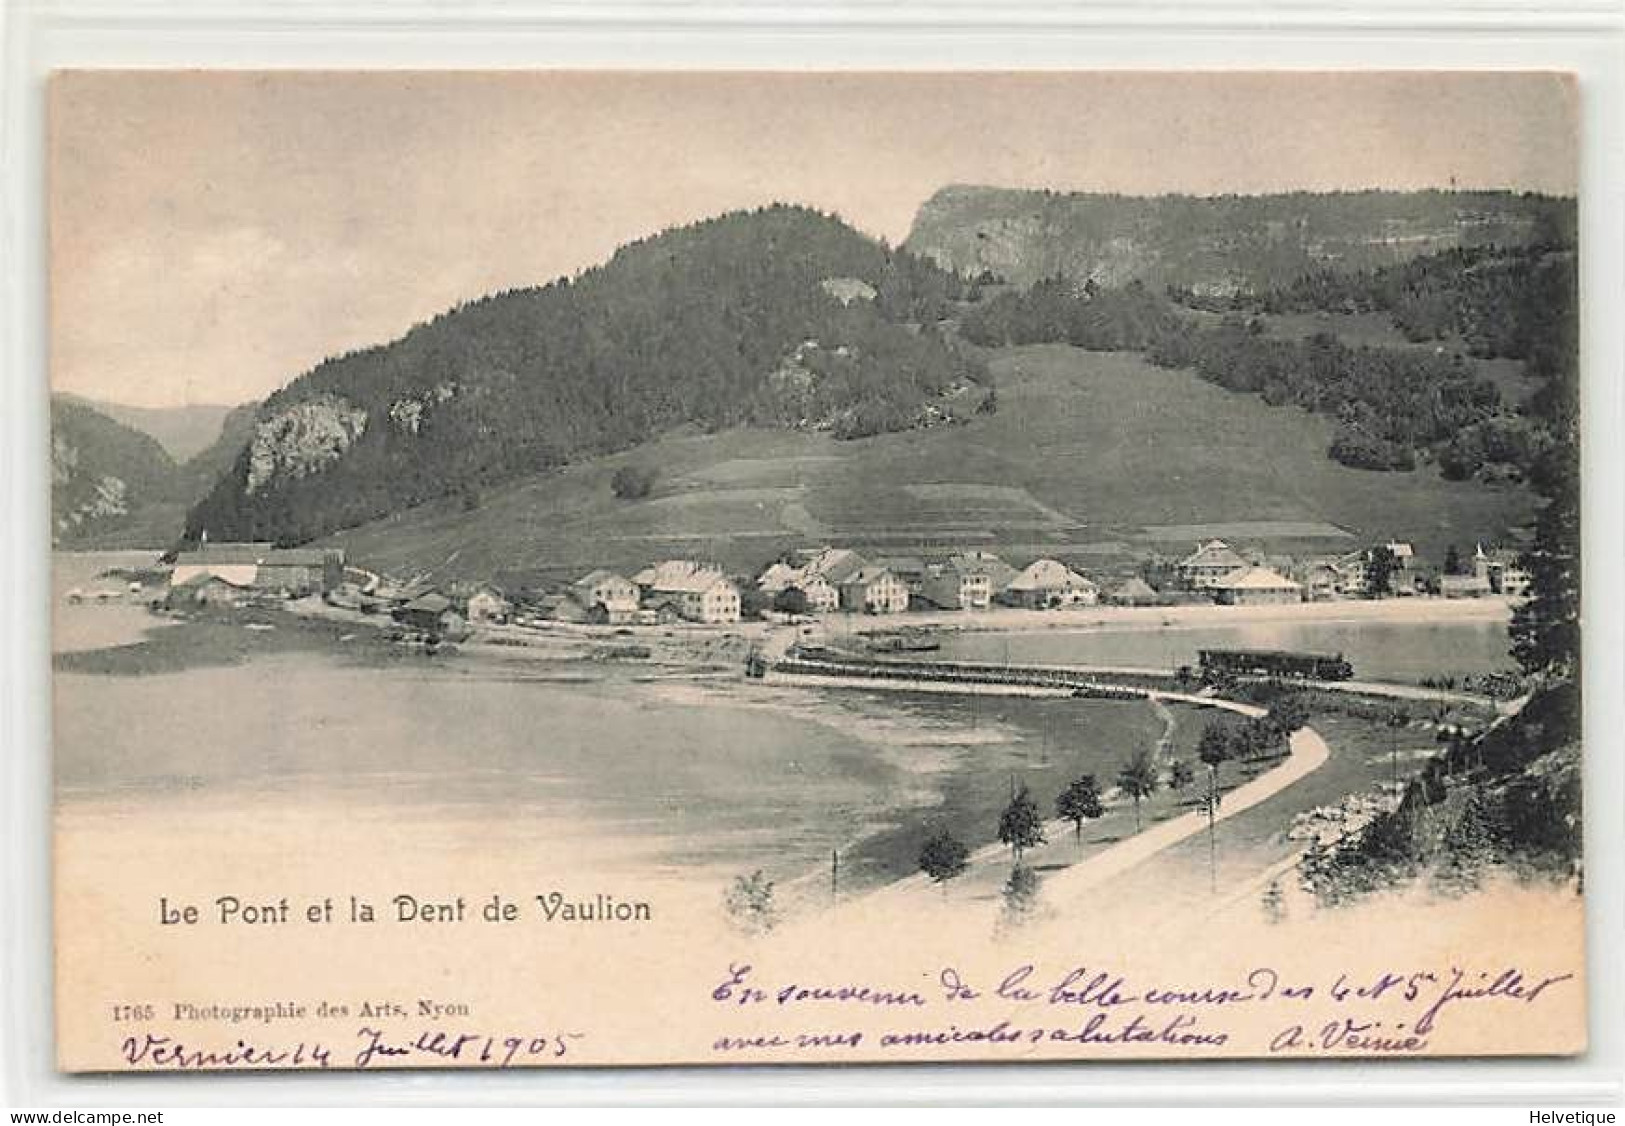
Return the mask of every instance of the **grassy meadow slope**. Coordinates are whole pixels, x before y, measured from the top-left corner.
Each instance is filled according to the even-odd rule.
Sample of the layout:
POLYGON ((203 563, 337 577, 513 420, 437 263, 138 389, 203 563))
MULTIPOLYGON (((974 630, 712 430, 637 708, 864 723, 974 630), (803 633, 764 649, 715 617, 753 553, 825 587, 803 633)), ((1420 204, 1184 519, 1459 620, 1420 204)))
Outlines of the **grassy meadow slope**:
POLYGON ((1209 532, 1276 550, 1347 550, 1359 535, 1408 538, 1436 559, 1448 544, 1495 540, 1530 517, 1531 503, 1526 490, 1441 480, 1432 467, 1408 473, 1376 473, 1341 467, 1325 456, 1330 420, 1226 391, 1185 371, 1158 369, 1136 356, 1047 345, 994 350, 987 355, 998 386, 999 413, 967 424, 840 442, 819 434, 741 427, 712 435, 678 431, 630 452, 586 461, 485 492, 475 508, 447 499, 331 536, 360 562, 395 572, 431 571, 442 578, 552 578, 600 565, 624 568, 673 553, 703 555, 742 569, 754 567, 792 545, 836 540, 879 553, 968 544, 998 549, 1015 562, 1051 554, 1097 570, 1138 553, 1187 551, 1190 539, 1209 532), (658 465, 662 473, 648 499, 617 500, 608 484, 615 468, 630 463, 658 465))

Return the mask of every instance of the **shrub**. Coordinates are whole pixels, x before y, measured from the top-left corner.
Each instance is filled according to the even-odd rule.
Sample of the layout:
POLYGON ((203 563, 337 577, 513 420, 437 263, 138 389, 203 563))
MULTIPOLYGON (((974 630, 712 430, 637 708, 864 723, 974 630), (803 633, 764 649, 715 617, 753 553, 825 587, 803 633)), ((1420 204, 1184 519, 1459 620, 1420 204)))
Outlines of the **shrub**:
POLYGON ((658 475, 658 471, 651 466, 632 464, 628 464, 617 469, 612 477, 611 486, 615 496, 621 499, 640 499, 648 496, 658 475))

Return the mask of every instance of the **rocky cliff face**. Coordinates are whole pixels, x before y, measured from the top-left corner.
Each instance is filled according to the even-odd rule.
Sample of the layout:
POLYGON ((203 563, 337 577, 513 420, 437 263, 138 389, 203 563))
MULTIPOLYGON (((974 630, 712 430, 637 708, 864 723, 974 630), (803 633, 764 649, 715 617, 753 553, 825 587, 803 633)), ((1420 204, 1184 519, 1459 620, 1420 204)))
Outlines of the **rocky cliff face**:
POLYGON ((177 494, 177 470, 171 458, 153 439, 76 402, 58 398, 52 401, 51 483, 53 545, 69 547, 99 546, 103 537, 146 529, 140 518, 156 507, 172 506, 177 494))
POLYGON ((1179 286, 1210 294, 1231 294, 1279 284, 1317 268, 1365 269, 1467 245, 1525 245, 1574 224, 1574 201, 1496 192, 1374 192, 1202 198, 1181 196, 1146 198, 952 185, 939 191, 920 208, 905 246, 967 276, 987 271, 1021 287, 1054 276, 1115 286, 1137 279, 1155 287, 1179 286))
POLYGON ((248 494, 256 493, 279 479, 299 479, 318 472, 342 456, 366 429, 368 416, 365 410, 336 395, 324 395, 286 406, 256 424, 249 444, 245 488, 248 494))
POLYGON ((52 443, 52 485, 59 502, 53 506, 53 527, 54 543, 71 537, 80 529, 129 514, 128 488, 124 480, 111 474, 87 474, 80 467, 80 450, 64 435, 54 433, 52 443))

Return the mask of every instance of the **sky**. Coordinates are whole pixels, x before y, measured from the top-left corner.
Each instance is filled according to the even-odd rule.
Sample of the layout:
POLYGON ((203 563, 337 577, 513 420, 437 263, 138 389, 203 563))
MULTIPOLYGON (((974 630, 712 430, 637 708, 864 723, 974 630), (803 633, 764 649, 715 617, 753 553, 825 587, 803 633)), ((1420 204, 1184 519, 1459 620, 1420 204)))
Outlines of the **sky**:
POLYGON ((232 404, 262 397, 328 356, 390 340, 453 304, 501 289, 542 283, 605 260, 619 244, 691 220, 778 200, 831 210, 868 233, 901 242, 920 203, 945 184, 973 183, 1073 191, 1210 194, 1366 188, 1502 188, 1573 195, 1576 179, 1574 88, 1559 75, 1529 73, 1310 73, 788 74, 640 72, 77 72, 57 74, 50 85, 48 153, 53 389, 131 405, 232 404))

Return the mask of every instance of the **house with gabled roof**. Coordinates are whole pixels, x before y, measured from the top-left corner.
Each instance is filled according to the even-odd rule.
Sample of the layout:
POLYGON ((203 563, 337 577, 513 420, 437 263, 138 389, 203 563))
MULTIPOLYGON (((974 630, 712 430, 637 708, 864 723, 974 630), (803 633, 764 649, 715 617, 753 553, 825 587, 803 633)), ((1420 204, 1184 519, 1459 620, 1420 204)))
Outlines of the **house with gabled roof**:
POLYGON ((205 542, 193 550, 178 553, 170 574, 171 585, 183 584, 196 575, 213 575, 233 585, 290 596, 298 596, 335 589, 343 579, 345 552, 336 548, 279 548, 264 542, 205 542))
POLYGON ((841 607, 846 610, 879 614, 900 613, 909 609, 910 594, 906 584, 889 570, 876 565, 867 565, 839 584, 841 607))
POLYGON ((755 581, 758 589, 768 595, 774 595, 795 584, 801 574, 801 568, 781 559, 769 564, 757 577, 755 581))
POLYGON ((845 548, 826 547, 796 553, 795 559, 799 562, 801 576, 817 575, 837 587, 866 566, 868 562, 858 552, 845 548))
POLYGON ((1017 576, 1018 570, 995 553, 980 549, 973 549, 951 555, 946 562, 965 573, 985 575, 992 594, 996 596, 1017 576))
POLYGON ((675 604, 684 619, 689 621, 710 624, 734 623, 740 620, 742 602, 739 589, 718 567, 689 561, 667 561, 641 571, 634 579, 641 592, 640 605, 646 608, 662 602, 675 604))
POLYGON ((1107 595, 1108 601, 1114 605, 1127 606, 1151 606, 1159 603, 1163 597, 1144 578, 1134 574, 1112 588, 1107 595))
POLYGON ((1532 584, 1532 575, 1524 564, 1521 553, 1512 549, 1499 548, 1486 552, 1481 544, 1477 544, 1473 560, 1474 574, 1484 581, 1491 592, 1515 599, 1526 597, 1532 584))
POLYGON ((992 603, 993 591, 992 581, 986 570, 965 568, 951 560, 929 564, 920 586, 917 597, 935 608, 953 610, 961 609, 974 610, 986 609, 992 603))
POLYGON ((820 613, 831 612, 840 606, 840 584, 865 567, 867 562, 856 552, 846 548, 824 547, 813 549, 802 549, 768 566, 756 580, 757 586, 764 594, 777 595, 792 588, 800 590, 805 597, 810 611, 820 613))
POLYGON ((1223 540, 1214 539, 1198 544, 1194 552, 1177 563, 1175 568, 1181 582, 1187 589, 1200 590, 1209 589, 1219 580, 1251 564, 1223 540))
POLYGON ((641 593, 637 584, 615 572, 605 569, 595 569, 571 584, 571 596, 589 612, 599 610, 604 621, 613 624, 621 624, 634 620, 640 607, 641 593))
POLYGON ((926 561, 918 556, 888 556, 876 560, 877 564, 884 567, 903 581, 909 588, 912 595, 921 592, 928 570, 926 561))
POLYGON ((458 631, 464 626, 464 620, 451 600, 437 591, 430 591, 415 598, 396 608, 392 615, 398 623, 434 634, 444 634, 458 631))
POLYGON ((1483 574, 1443 574, 1438 577, 1437 588, 1441 597, 1448 599, 1477 598, 1488 596, 1492 591, 1487 578, 1483 574))
POLYGON ((465 602, 466 615, 470 624, 484 624, 505 622, 512 610, 511 603, 502 592, 490 584, 481 584, 468 595, 465 602))
POLYGON ((785 589, 799 590, 805 599, 808 612, 815 613, 831 613, 840 608, 840 593, 836 586, 820 575, 812 574, 799 577, 785 589))
POLYGON ((1209 583, 1206 589, 1210 590, 1218 603, 1226 605, 1249 605, 1294 603, 1302 601, 1302 587, 1296 582, 1267 567, 1248 565, 1209 583))
POLYGON ((1348 577, 1335 559, 1319 558, 1301 561, 1284 573, 1299 583, 1303 589, 1303 596, 1306 601, 1324 601, 1337 599, 1345 595, 1348 577))
POLYGON ((1098 585, 1055 559, 1039 559, 1018 573, 1005 588, 999 599, 1008 604, 1030 609, 1045 609, 1093 605, 1099 601, 1098 585))
POLYGON ((196 606, 242 606, 253 599, 252 588, 211 573, 204 572, 192 574, 178 583, 171 583, 165 595, 164 604, 172 609, 196 606))

